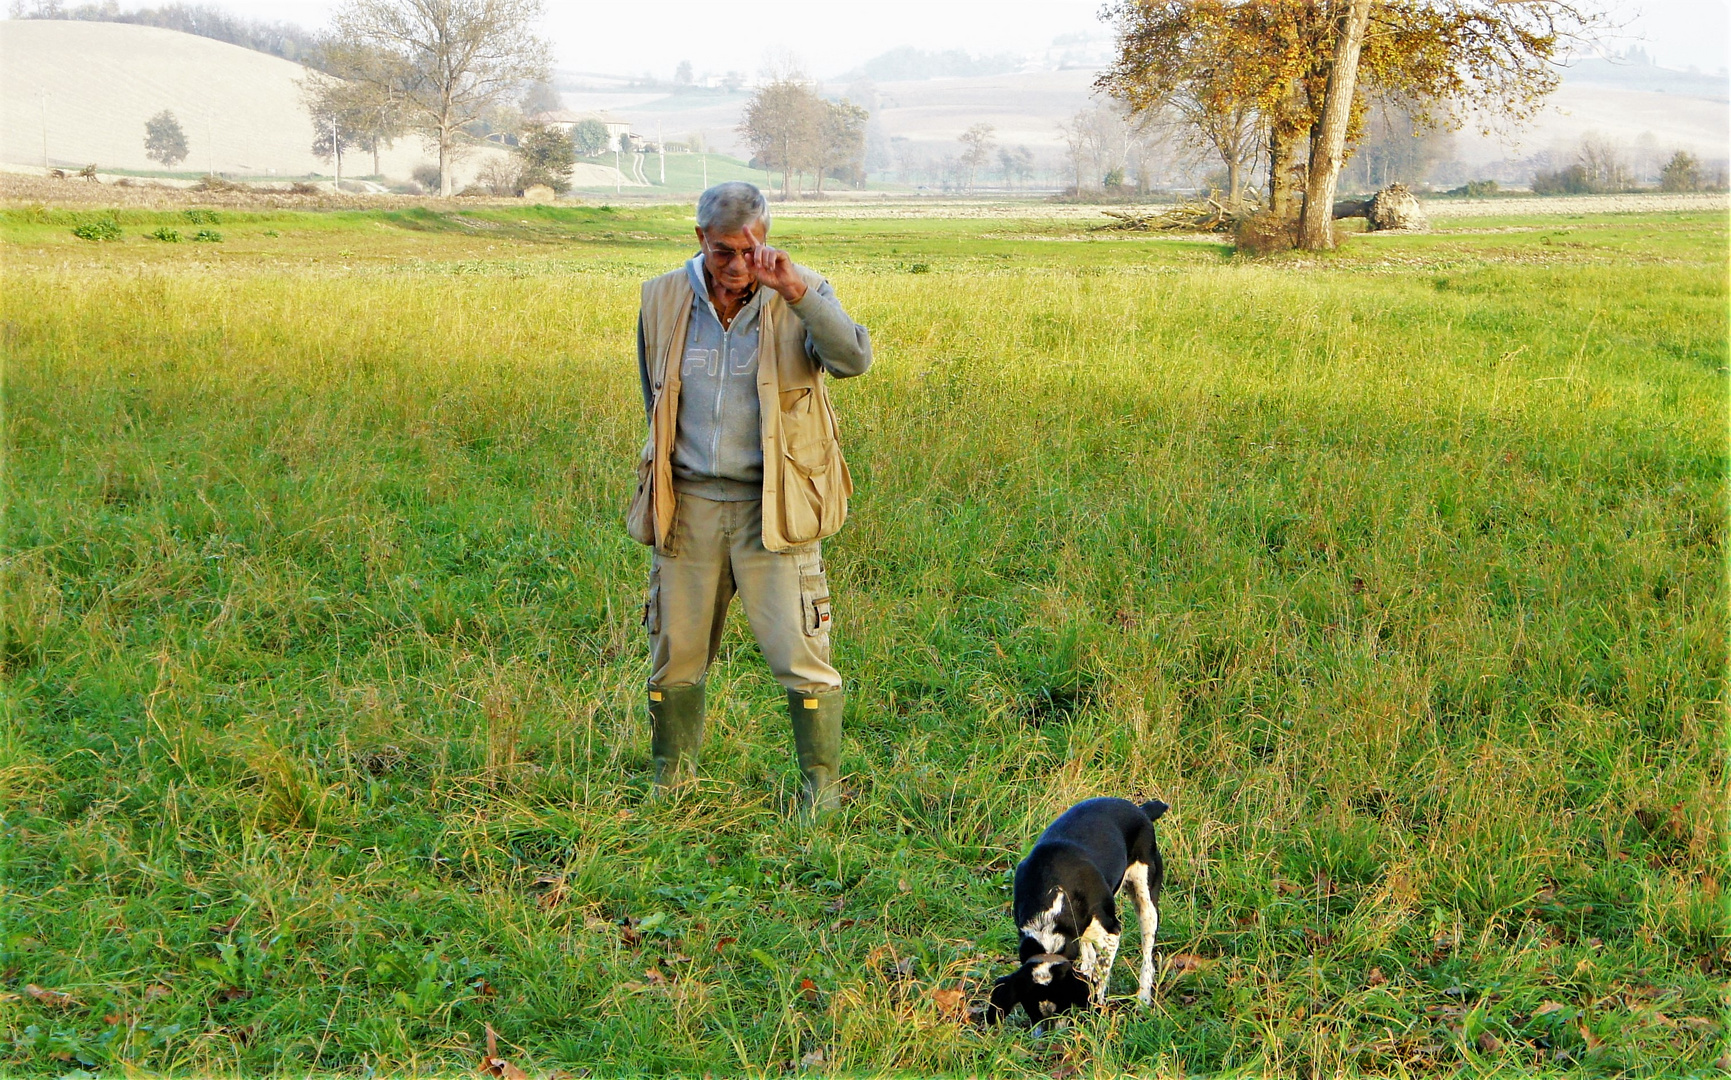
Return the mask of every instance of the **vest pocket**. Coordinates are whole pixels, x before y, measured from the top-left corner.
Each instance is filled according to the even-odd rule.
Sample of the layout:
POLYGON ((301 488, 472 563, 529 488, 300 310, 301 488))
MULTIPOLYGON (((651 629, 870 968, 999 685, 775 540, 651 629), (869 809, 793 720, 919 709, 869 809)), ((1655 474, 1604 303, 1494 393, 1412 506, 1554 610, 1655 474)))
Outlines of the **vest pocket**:
POLYGON ((806 543, 832 533, 839 527, 846 493, 837 490, 839 448, 833 436, 830 415, 817 393, 811 387, 797 387, 780 392, 783 466, 781 470, 780 497, 784 538, 790 543, 806 543))

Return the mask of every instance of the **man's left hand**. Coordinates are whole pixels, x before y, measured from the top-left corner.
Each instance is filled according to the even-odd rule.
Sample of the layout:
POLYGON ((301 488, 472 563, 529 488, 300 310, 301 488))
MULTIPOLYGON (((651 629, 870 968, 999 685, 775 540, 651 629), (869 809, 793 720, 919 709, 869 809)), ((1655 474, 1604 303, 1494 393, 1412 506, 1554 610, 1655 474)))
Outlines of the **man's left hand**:
POLYGON ((760 243, 755 249, 751 264, 753 274, 759 284, 775 290, 789 303, 797 303, 805 295, 806 285, 795 269, 792 260, 785 251, 760 243))

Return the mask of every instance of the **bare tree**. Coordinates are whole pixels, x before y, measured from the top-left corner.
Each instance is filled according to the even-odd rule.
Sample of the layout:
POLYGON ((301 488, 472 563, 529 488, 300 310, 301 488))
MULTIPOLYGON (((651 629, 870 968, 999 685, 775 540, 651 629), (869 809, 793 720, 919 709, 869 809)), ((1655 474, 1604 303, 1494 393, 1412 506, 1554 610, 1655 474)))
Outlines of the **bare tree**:
POLYGON ((974 191, 977 174, 989 161, 991 151, 996 145, 992 137, 995 129, 992 124, 982 122, 971 125, 958 139, 965 148, 961 157, 961 163, 966 173, 965 189, 970 193, 974 191))
MULTIPOLYGON (((1079 193, 1083 187, 1084 164, 1091 160, 1093 145, 1092 127, 1087 110, 1081 110, 1072 116, 1069 121, 1059 125, 1062 136, 1072 168, 1074 191, 1079 193)), ((1093 171, 1090 165, 1089 172, 1093 171)))
MULTIPOLYGON (((349 48, 339 50, 351 74, 364 71, 369 77, 342 78, 311 70, 301 84, 303 102, 312 117, 315 133, 313 153, 322 158, 337 157, 351 145, 373 156, 373 175, 380 174, 380 153, 405 133, 404 95, 401 87, 388 74, 393 59, 386 55, 349 48)), ((326 54, 321 51, 313 57, 321 64, 326 62, 326 54)))
POLYGON ((549 78, 551 49, 534 31, 542 12, 541 0, 348 0, 333 18, 333 33, 322 49, 327 71, 339 78, 366 85, 372 94, 399 103, 405 124, 438 149, 441 195, 451 195, 453 166, 462 129, 497 109, 513 103, 527 85, 549 78))

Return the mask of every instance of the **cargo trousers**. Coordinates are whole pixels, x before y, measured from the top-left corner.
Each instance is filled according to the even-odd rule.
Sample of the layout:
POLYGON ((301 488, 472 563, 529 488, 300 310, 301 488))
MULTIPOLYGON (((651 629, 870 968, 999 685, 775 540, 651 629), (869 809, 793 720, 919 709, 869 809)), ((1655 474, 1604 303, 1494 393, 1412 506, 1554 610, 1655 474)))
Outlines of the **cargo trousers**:
POLYGON ((776 680, 789 691, 814 694, 840 689, 842 680, 830 663, 831 602, 819 543, 814 542, 783 552, 770 552, 762 544, 762 500, 720 501, 680 493, 674 522, 676 555, 654 553, 643 619, 650 643, 650 686, 672 688, 700 684, 718 651, 729 604, 738 593, 753 634, 776 680))

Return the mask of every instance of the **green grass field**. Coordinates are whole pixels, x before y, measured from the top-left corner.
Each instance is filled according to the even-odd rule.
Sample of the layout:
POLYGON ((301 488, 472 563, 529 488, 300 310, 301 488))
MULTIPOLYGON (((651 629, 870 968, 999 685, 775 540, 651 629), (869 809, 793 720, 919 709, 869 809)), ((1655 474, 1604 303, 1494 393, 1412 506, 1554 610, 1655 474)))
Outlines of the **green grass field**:
POLYGON ((490 1024, 501 1055, 533 1075, 995 1074, 1016 1076, 1713 1075, 1731 1053, 1725 728, 1726 219, 1713 214, 1484 221, 1429 236, 1359 239, 1329 258, 1238 259, 1217 245, 1094 232, 1064 221, 788 219, 774 238, 826 274, 877 344, 874 371, 834 388, 858 490, 849 527, 829 546, 840 668, 850 681, 846 811, 816 828, 788 818, 797 782, 780 698, 736 612, 716 671, 702 789, 674 804, 647 805, 641 604, 648 557, 619 524, 644 426, 631 346, 638 282, 690 254, 688 211, 530 208, 459 212, 119 212, 120 240, 86 242, 70 230, 105 213, 5 210, 5 724, 0 729, 0 1071, 24 1075, 473 1073, 490 1024), (1162 981, 1152 1010, 1133 1005, 1134 963, 1119 963, 1112 1009, 1045 1032, 958 1023, 952 990, 975 997, 1010 966, 1009 872, 1040 828, 1071 801, 1099 794, 1166 798, 1162 981), (161 227, 221 233, 220 244, 152 240, 161 227))

